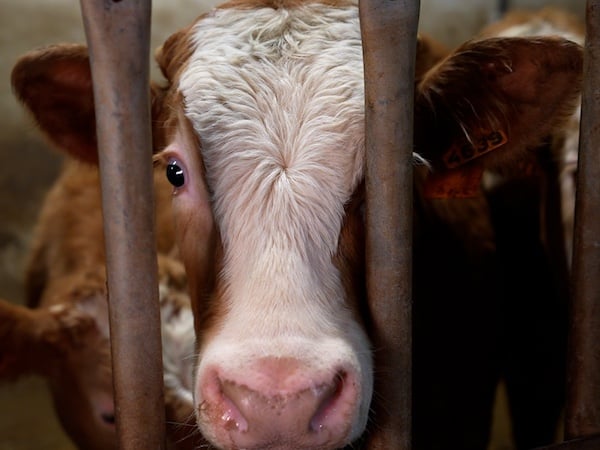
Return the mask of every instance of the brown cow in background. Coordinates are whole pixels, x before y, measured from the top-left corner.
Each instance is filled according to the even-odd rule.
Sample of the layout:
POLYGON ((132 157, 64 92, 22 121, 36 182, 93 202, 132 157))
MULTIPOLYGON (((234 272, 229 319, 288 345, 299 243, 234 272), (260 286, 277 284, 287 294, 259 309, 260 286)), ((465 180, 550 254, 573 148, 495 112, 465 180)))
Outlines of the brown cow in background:
MULTIPOLYGON (((43 376, 48 382, 56 412, 64 429, 79 448, 104 450, 116 447, 107 297, 99 179, 96 167, 84 162, 68 159, 60 176, 46 197, 36 228, 33 247, 29 260, 26 281, 29 305, 21 306, 0 300, 0 379, 12 379, 33 373, 43 376)), ((158 211, 157 217, 159 260, 159 271, 165 390, 169 436, 177 448, 192 448, 200 442, 198 433, 194 433, 193 405, 191 399, 191 377, 194 343, 193 321, 183 266, 173 255, 173 239, 168 190, 161 172, 156 178, 158 211)))
MULTIPOLYGON (((0 379, 9 380, 29 374, 42 375, 48 383, 56 413, 65 431, 79 448, 94 450, 116 448, 116 440, 109 333, 103 230, 98 168, 82 159, 66 158, 61 173, 46 196, 34 231, 25 280, 27 295, 26 307, 0 300, 0 379)), ((191 377, 194 343, 193 320, 184 270, 174 248, 173 226, 170 208, 170 190, 163 174, 164 168, 158 167, 155 178, 157 239, 163 356, 168 437, 173 445, 182 449, 193 448, 203 442, 195 427, 191 391, 191 377)), ((63 140, 62 129, 55 127, 43 128, 50 140, 61 152, 70 153, 65 148, 96 144, 94 127, 78 129, 84 141, 63 140)), ((34 94, 23 101, 37 120, 55 120, 42 98, 34 94)), ((31 53, 29 57, 42 55, 44 51, 31 53)), ((36 78, 35 69, 28 74, 36 78)), ((28 83, 28 88, 35 88, 33 83, 28 83)))
MULTIPOLYGON (((519 165, 506 169, 483 171, 481 189, 475 197, 463 199, 430 199, 416 205, 436 209, 436 218, 421 224, 417 231, 423 236, 415 242, 415 420, 417 448, 446 448, 448 441, 462 449, 485 449, 489 439, 494 398, 499 380, 506 386, 514 444, 517 449, 528 449, 554 443, 564 402, 566 363, 568 272, 572 234, 572 218, 579 123, 579 97, 574 97, 575 103, 563 126, 548 130, 519 165), (429 432, 432 422, 440 425, 436 433, 429 432)), ((489 37, 565 38, 583 44, 583 27, 575 18, 561 10, 545 9, 537 12, 514 12, 482 31, 478 38, 484 42, 489 37)), ((526 126, 529 119, 514 105, 506 104, 517 111, 511 127, 526 126)), ((556 107, 549 105, 546 114, 556 114, 556 107)))

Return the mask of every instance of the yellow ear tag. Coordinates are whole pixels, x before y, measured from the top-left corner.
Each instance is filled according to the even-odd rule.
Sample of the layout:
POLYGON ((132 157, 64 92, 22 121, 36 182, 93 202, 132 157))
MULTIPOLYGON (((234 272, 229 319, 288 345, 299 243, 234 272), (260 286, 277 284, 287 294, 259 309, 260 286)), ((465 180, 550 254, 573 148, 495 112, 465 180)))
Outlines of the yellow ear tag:
POLYGON ((451 169, 461 166, 466 163, 486 154, 502 146, 508 142, 508 138, 504 132, 500 130, 490 132, 482 130, 473 142, 465 141, 454 143, 443 156, 443 160, 446 168, 451 169))
POLYGON ((429 175, 425 182, 424 189, 424 196, 427 198, 471 198, 476 196, 480 189, 483 170, 483 166, 477 163, 473 163, 459 169, 451 170, 446 170, 439 172, 435 172, 429 175))

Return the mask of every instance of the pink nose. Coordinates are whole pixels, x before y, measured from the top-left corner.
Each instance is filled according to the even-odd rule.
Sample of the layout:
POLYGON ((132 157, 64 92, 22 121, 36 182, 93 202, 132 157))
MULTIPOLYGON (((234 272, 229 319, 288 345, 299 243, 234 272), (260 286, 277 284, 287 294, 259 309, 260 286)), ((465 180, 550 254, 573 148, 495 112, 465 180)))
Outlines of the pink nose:
POLYGON ((346 444, 358 405, 358 392, 356 378, 349 371, 341 369, 324 373, 309 373, 294 359, 265 358, 240 374, 219 374, 217 370, 210 376, 204 378, 206 382, 202 389, 204 396, 200 417, 219 447, 253 449, 271 448, 300 449, 304 448, 335 449, 346 444))

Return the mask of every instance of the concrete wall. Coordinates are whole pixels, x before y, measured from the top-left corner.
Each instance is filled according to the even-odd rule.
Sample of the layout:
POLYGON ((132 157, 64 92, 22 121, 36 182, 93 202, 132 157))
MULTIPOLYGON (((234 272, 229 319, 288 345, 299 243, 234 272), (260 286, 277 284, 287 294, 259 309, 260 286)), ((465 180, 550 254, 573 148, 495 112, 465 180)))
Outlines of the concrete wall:
MULTIPOLYGON (((431 34, 452 47, 458 45, 468 39, 488 22, 497 19, 500 0, 421 0, 420 29, 431 34)), ((548 5, 557 6, 576 14, 583 19, 585 11, 585 0, 506 0, 510 9, 536 9, 548 5)))

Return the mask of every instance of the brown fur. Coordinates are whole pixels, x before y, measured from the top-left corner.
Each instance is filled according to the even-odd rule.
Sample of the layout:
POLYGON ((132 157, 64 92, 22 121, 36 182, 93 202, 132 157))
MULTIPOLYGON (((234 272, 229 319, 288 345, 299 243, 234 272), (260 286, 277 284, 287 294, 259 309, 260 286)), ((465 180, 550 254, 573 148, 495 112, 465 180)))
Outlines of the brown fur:
MULTIPOLYGON (((88 450, 116 448, 116 437, 113 427, 97 425, 99 420, 87 402, 90 392, 105 392, 107 402, 112 401, 112 385, 104 249, 98 173, 96 167, 77 161, 67 160, 64 170, 47 197, 37 225, 26 280, 29 308, 14 305, 0 300, 0 334, 2 345, 0 353, 0 378, 13 379, 27 373, 38 373, 47 379, 61 424, 77 445, 88 450)), ((178 262, 167 256, 173 249, 173 232, 169 207, 170 188, 164 189, 164 176, 161 169, 156 179, 159 190, 158 203, 163 205, 157 218, 159 258, 159 279, 171 292, 168 302, 179 302, 178 311, 185 307, 191 313, 186 291, 185 273, 178 262), (185 298, 179 300, 173 295, 185 298)), ((198 444, 198 434, 187 424, 193 416, 191 407, 182 403, 178 395, 167 390, 166 395, 169 434, 181 449, 190 448, 198 444)), ((112 410, 108 409, 106 413, 112 415, 112 410)))
POLYGON ((430 149, 448 149, 456 139, 467 138, 475 142, 480 128, 491 130, 502 130, 508 135, 508 142, 502 150, 483 157, 487 167, 503 166, 509 157, 517 162, 526 156, 527 149, 536 147, 552 131, 564 123, 575 106, 581 84, 582 72, 582 49, 575 44, 556 38, 513 38, 492 38, 465 44, 455 51, 444 63, 428 73, 420 83, 416 103, 416 151, 435 162, 437 155, 430 155, 430 149), (438 132, 432 134, 432 124, 438 132))
MULTIPOLYGON (((544 231, 550 241, 563 239, 564 243, 564 250, 557 248, 556 254, 566 252, 567 264, 571 265, 573 238, 575 192, 578 152, 578 146, 580 122, 578 113, 571 116, 565 127, 553 131, 551 139, 551 152, 553 161, 557 166, 559 180, 558 193, 561 197, 560 206, 562 218, 562 230, 557 229, 556 225, 549 225, 549 229, 544 231)), ((581 44, 585 39, 585 24, 574 15, 562 9, 550 6, 537 10, 517 10, 509 12, 500 20, 486 27, 478 34, 478 38, 482 39, 502 33, 516 26, 520 26, 519 32, 523 34, 533 34, 543 32, 566 37, 572 39, 581 44)))

